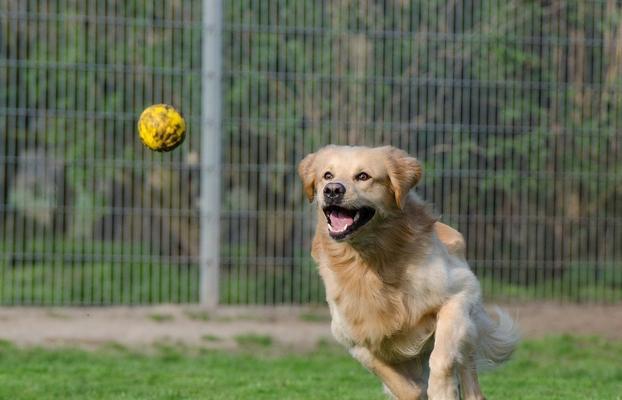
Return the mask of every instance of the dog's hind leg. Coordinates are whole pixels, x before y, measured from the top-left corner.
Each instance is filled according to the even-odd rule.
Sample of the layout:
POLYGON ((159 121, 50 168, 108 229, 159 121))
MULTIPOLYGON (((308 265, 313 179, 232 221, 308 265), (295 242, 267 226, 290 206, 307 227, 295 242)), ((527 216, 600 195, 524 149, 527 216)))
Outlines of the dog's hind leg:
POLYGON ((463 359, 458 366, 458 373, 462 397, 462 400, 486 400, 482 393, 479 385, 476 367, 471 354, 463 359))
POLYGON ((463 235, 458 231, 447 225, 440 222, 435 222, 433 226, 434 231, 439 239, 446 247, 449 253, 464 260, 465 259, 466 247, 465 241, 463 235))

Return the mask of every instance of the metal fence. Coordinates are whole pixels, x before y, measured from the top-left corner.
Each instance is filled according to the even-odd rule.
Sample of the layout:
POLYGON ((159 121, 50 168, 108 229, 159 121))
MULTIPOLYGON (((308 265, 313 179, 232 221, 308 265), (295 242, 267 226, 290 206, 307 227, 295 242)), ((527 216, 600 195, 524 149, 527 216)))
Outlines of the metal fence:
POLYGON ((198 211, 196 204, 199 188, 201 77, 201 1, 146 1, 0 0, 0 277, 0 304, 102 304, 198 301, 198 211), (171 103, 184 112, 190 133, 183 150, 167 154, 151 153, 137 140, 136 121, 144 106, 161 102, 171 103))
POLYGON ((219 296, 220 303, 322 303, 323 288, 309 254, 314 214, 304 199, 294 166, 304 155, 327 143, 376 145, 393 144, 414 154, 424 163, 425 175, 418 191, 436 206, 443 220, 465 233, 468 257, 489 298, 619 301, 622 297, 622 3, 616 0, 572 1, 406 1, 228 0, 222 2, 221 58, 211 58, 218 27, 210 22, 217 1, 181 0, 0 0, 0 304, 125 304, 199 301, 200 288, 216 282, 200 269, 214 259, 204 249, 214 242, 214 226, 220 229, 219 296), (135 120, 145 105, 167 102, 182 110, 190 126, 187 142, 169 154, 152 154, 136 139, 135 120), (220 224, 206 217, 214 192, 220 199, 220 224), (220 166, 210 165, 209 153, 218 158, 209 133, 220 130, 220 166), (221 130, 204 107, 222 104, 221 130), (201 68, 222 67, 220 76, 201 68), (214 170, 221 175, 219 188, 214 186, 214 170))

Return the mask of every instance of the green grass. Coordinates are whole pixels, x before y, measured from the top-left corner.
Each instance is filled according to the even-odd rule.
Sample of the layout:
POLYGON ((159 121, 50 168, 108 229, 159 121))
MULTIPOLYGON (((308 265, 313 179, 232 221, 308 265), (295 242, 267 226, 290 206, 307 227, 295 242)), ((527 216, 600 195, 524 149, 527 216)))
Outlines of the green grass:
POLYGON ((488 399, 515 399, 528 400, 545 399, 549 400, 562 399, 622 399, 622 342, 610 342, 597 338, 579 338, 564 336, 537 341, 529 341, 522 343, 514 359, 507 365, 493 372, 481 375, 481 382, 488 399))
POLYGON ((185 310, 185 315, 190 319, 198 321, 203 321, 205 322, 210 320, 211 316, 209 312, 204 310, 185 310))
POLYGON ((175 319, 173 315, 167 314, 153 313, 155 314, 148 315, 150 319, 156 322, 170 322, 175 320, 173 319, 175 319))
MULTIPOLYGON (((298 355, 244 351, 235 353, 160 346, 155 349, 155 354, 141 354, 114 345, 94 352, 71 349, 19 349, 7 343, 0 343, 0 398, 5 399, 238 399, 383 399, 380 385, 376 379, 348 356, 344 350, 330 345, 322 345, 314 353, 298 355)), ((622 399, 622 342, 609 342, 596 338, 558 337, 522 343, 514 359, 506 366, 481 376, 483 389, 489 400, 500 399, 622 399)))
POLYGON ((256 347, 268 347, 272 346, 273 342, 272 338, 270 336, 253 334, 242 334, 244 335, 239 335, 235 337, 236 341, 240 346, 249 348, 256 347))
POLYGON ((217 342, 222 340, 220 337, 212 334, 206 334, 201 336, 201 339, 207 342, 217 342))
POLYGON ((316 312, 313 311, 309 312, 303 313, 299 316, 300 320, 307 322, 330 322, 331 320, 330 314, 324 311, 324 312, 320 311, 316 312))

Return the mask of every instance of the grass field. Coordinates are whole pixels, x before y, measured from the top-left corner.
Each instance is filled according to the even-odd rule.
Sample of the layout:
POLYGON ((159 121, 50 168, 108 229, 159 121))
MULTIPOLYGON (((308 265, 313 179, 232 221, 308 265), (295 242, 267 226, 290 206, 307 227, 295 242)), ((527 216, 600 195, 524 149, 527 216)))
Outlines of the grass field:
MULTIPOLYGON (((384 399, 376 379, 346 355, 345 351, 330 345, 319 345, 317 350, 309 354, 288 355, 270 340, 246 334, 238 340, 244 350, 233 353, 221 351, 165 346, 159 346, 148 354, 112 345, 94 352, 71 349, 19 349, 8 343, 0 343, 0 399, 245 399, 384 399)), ((483 375, 481 380, 487 399, 622 399, 622 342, 606 342, 597 338, 556 337, 542 340, 524 342, 511 363, 497 370, 483 375)), ((205 341, 217 341, 214 336, 205 341)))

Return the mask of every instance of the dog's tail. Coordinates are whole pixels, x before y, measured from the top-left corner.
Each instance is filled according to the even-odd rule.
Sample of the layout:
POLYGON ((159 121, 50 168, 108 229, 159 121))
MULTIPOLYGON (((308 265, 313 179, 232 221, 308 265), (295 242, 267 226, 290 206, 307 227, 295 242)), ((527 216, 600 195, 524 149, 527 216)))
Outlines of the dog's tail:
POLYGON ((516 347, 520 338, 517 325, 507 313, 498 307, 494 307, 494 312, 497 318, 492 318, 483 308, 474 314, 477 325, 478 337, 478 344, 476 354, 476 363, 478 368, 489 368, 504 362, 510 358, 516 347))

